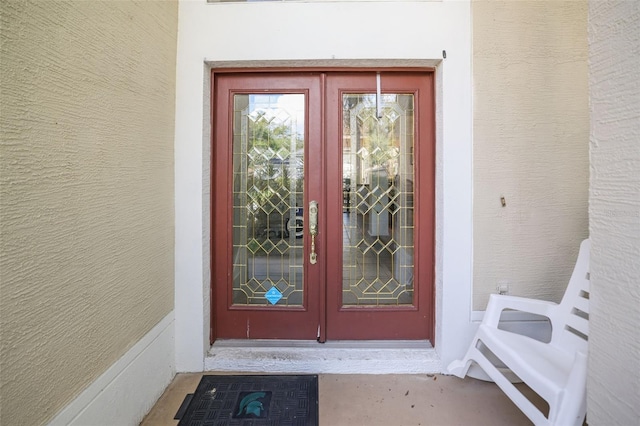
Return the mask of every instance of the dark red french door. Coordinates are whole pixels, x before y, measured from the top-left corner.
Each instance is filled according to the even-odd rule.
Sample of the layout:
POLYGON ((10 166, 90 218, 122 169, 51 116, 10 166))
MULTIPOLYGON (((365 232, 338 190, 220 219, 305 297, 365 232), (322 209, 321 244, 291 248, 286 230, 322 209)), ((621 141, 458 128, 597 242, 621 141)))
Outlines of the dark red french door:
POLYGON ((212 206, 212 338, 349 340, 364 339, 431 339, 433 327, 434 127, 433 73, 429 72, 331 72, 213 73, 212 206))

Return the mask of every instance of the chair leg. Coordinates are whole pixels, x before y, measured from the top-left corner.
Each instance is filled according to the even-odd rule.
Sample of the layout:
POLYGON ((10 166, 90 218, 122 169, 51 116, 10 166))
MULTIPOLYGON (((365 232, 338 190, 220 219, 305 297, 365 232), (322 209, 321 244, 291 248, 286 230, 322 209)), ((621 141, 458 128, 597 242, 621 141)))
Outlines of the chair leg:
POLYGON ((586 402, 584 400, 574 405, 568 404, 561 406, 558 412, 556 419, 554 419, 554 424, 561 425, 583 426, 586 415, 586 402))
POLYGON ((476 357, 475 356, 477 351, 476 346, 478 342, 478 338, 474 338, 466 354, 462 359, 456 360, 450 363, 447 368, 449 373, 456 376, 460 378, 464 378, 467 374, 472 362, 476 357))
POLYGON ((473 359, 503 392, 536 426, 545 426, 551 424, 541 411, 518 390, 508 378, 503 375, 484 354, 478 350, 478 357, 473 359))
POLYGON ((477 346, 481 340, 481 336, 475 336, 464 358, 449 363, 448 371, 457 377, 464 378, 473 362, 477 363, 491 379, 494 383, 500 387, 505 394, 532 422, 538 426, 551 425, 547 418, 504 376, 477 346))
POLYGON ((557 413, 550 413, 550 417, 557 425, 567 425, 580 426, 583 424, 586 414, 586 392, 587 370, 587 358, 586 354, 582 352, 577 352, 574 362, 574 367, 568 379, 566 388, 561 396, 561 400, 557 405, 557 413))
POLYGON ((467 360, 463 359, 464 360, 456 360, 452 362, 448 365, 448 372, 451 374, 463 379, 466 375, 471 364, 471 360, 467 360))

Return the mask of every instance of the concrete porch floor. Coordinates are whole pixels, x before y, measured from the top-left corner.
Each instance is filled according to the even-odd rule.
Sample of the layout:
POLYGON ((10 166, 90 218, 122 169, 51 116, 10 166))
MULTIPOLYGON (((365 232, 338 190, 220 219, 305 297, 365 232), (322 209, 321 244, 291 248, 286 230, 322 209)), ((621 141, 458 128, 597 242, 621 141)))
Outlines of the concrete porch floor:
MULTIPOLYGON (((452 376, 417 374, 409 375, 377 375, 319 374, 319 417, 321 426, 401 426, 498 425, 532 425, 529 421, 494 383, 490 383, 471 378, 460 379, 452 376)), ((217 374, 213 372, 178 374, 155 405, 142 422, 141 426, 154 426, 175 425, 179 422, 173 419, 186 395, 194 392, 203 374, 217 374)), ((518 385, 523 393, 539 406, 545 403, 524 385, 518 385)))

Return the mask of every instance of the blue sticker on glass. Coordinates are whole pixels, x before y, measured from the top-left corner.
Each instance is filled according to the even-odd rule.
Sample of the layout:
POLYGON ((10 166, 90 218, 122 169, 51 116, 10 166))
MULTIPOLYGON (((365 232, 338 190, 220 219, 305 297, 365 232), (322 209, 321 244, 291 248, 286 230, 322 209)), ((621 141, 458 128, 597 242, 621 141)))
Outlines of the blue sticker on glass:
POLYGON ((270 303, 275 305, 282 297, 282 293, 275 287, 272 287, 271 289, 266 292, 265 296, 266 298, 270 303))

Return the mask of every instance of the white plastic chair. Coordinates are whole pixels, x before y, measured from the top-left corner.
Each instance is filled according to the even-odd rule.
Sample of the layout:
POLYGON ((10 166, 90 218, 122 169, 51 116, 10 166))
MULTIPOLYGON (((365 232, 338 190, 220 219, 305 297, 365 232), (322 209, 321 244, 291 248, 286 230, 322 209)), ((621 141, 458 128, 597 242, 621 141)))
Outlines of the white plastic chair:
POLYGON ((473 361, 477 363, 484 371, 535 425, 582 425, 586 414, 586 395, 589 293, 589 270, 590 242, 587 238, 581 243, 579 255, 567 288, 560 304, 546 301, 494 294, 490 298, 483 320, 464 358, 452 362, 447 368, 451 374, 464 378, 473 361), (498 324, 503 310, 513 310, 529 312, 549 318, 552 327, 551 340, 547 343, 522 335, 499 329, 498 324), (549 404, 548 418, 512 384, 485 354, 487 350, 494 354, 505 366, 549 404))

